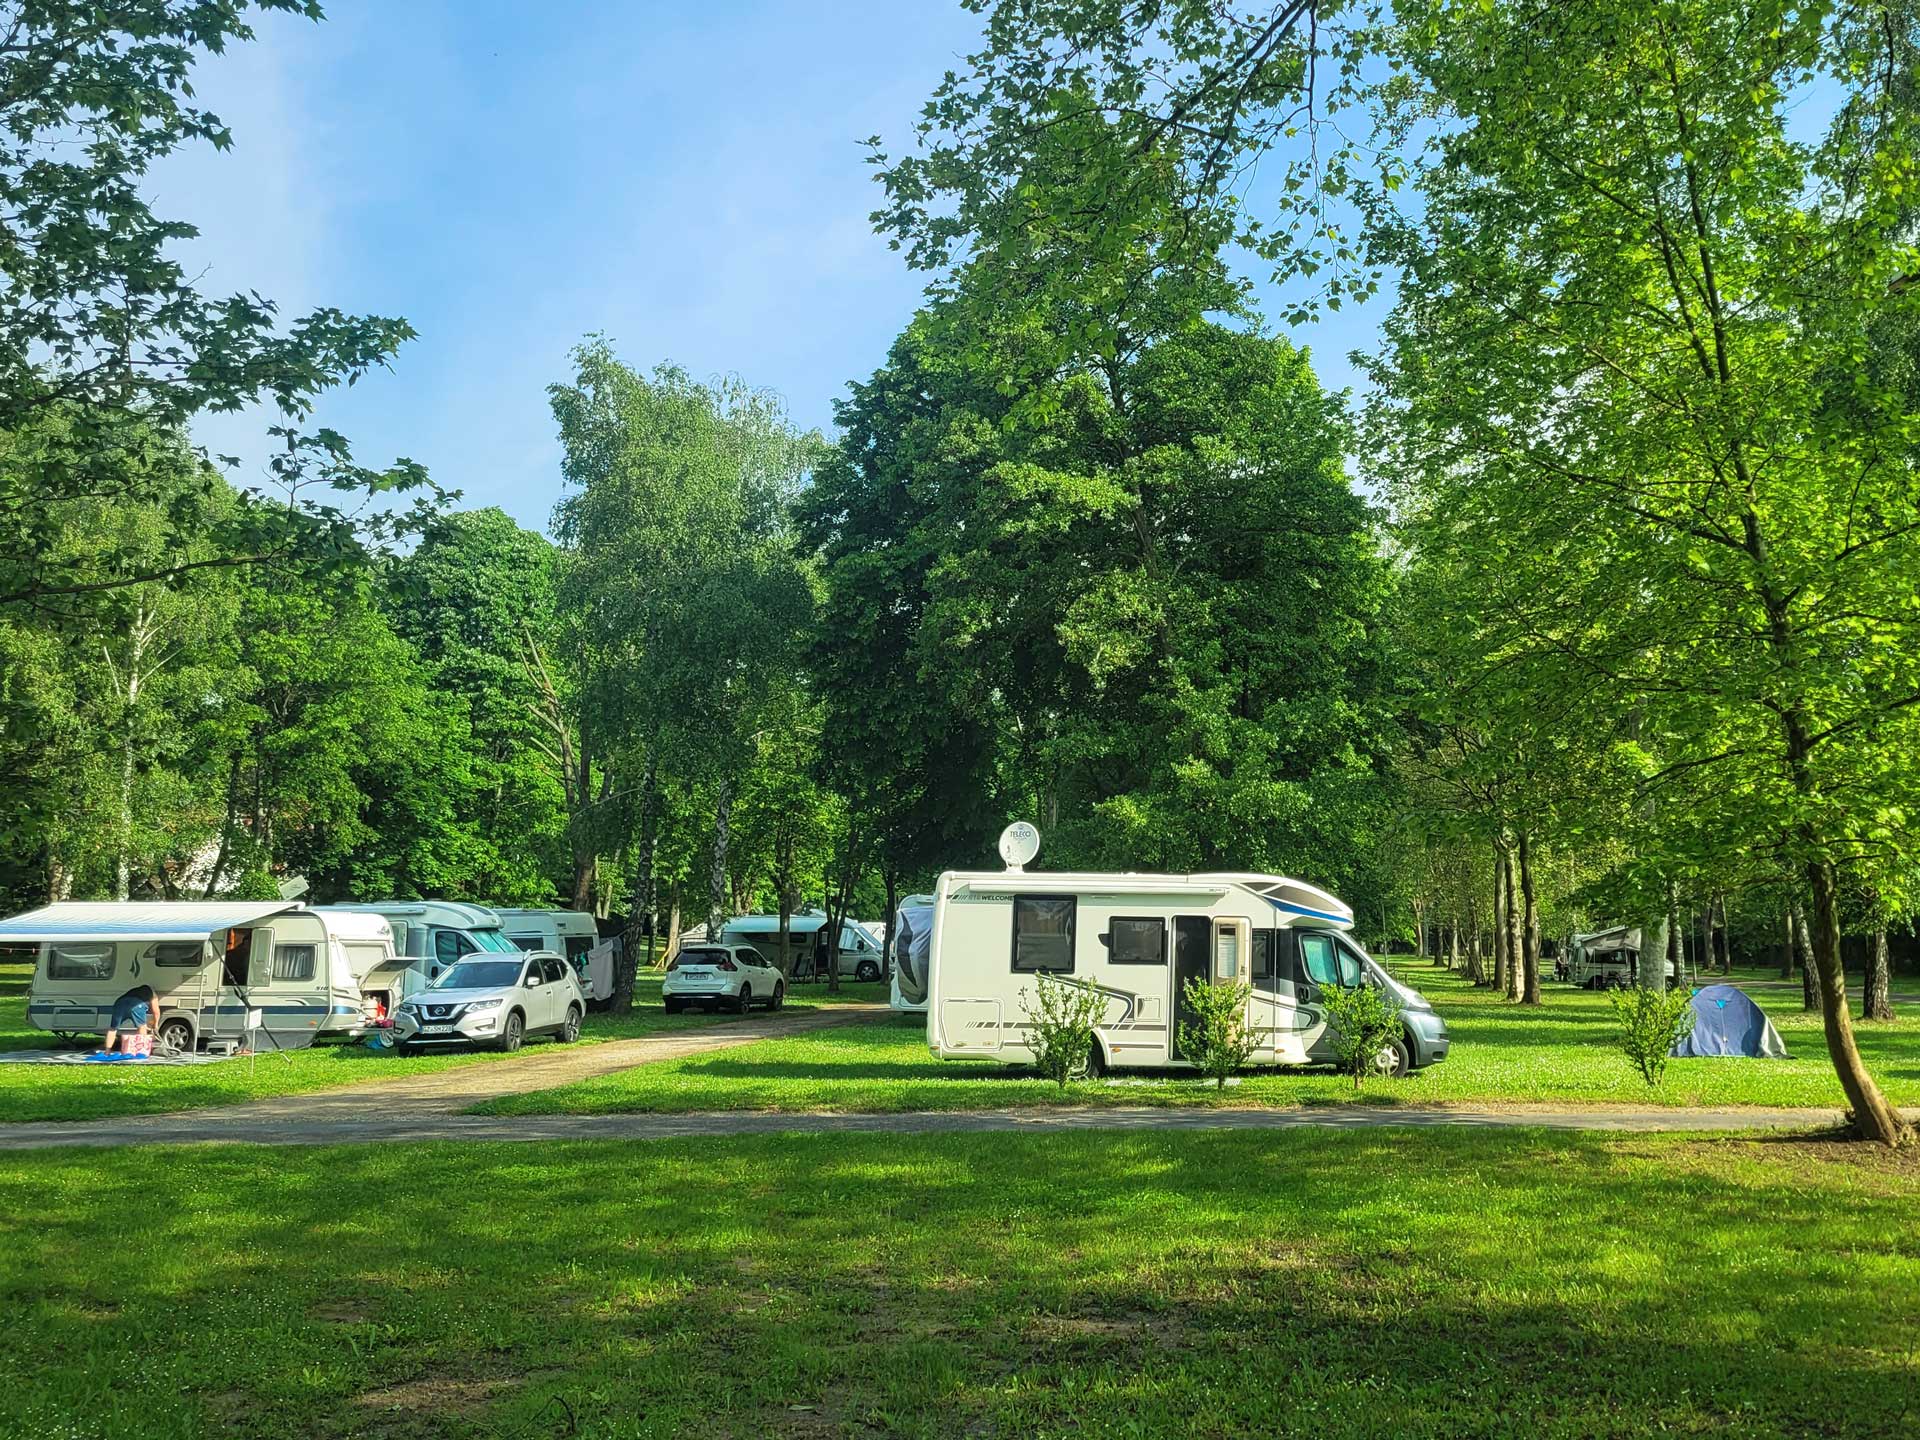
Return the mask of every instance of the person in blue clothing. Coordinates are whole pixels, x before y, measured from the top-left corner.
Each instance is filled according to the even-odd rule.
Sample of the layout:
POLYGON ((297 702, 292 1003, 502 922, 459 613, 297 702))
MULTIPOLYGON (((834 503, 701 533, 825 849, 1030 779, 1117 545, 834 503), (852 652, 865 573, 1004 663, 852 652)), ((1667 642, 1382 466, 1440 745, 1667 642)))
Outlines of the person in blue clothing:
POLYGON ((114 1051, 121 1032, 156 1033, 159 1025, 159 1008, 155 994, 150 986, 141 985, 123 994, 115 1003, 104 1040, 104 1050, 114 1051))

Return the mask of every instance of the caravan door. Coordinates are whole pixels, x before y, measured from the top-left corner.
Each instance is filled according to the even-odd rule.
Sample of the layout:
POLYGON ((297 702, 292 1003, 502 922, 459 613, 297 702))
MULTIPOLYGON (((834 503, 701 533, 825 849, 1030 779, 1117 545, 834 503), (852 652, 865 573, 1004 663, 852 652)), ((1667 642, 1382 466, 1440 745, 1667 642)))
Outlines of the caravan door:
POLYGON ((265 1035, 262 1048, 289 1050, 309 1047, 325 1027, 331 1007, 331 993, 324 950, 325 938, 316 923, 310 927, 279 925, 272 929, 258 928, 252 933, 250 994, 252 1008, 262 1010, 265 1035))
POLYGON ((1170 1059, 1185 1059, 1180 1044, 1181 1029, 1194 1023, 1196 1017, 1185 999, 1188 981, 1207 982, 1210 973, 1213 923, 1209 916, 1174 916, 1173 924, 1174 936, 1173 963, 1170 969, 1171 993, 1168 1012, 1171 1018, 1168 1041, 1170 1059))

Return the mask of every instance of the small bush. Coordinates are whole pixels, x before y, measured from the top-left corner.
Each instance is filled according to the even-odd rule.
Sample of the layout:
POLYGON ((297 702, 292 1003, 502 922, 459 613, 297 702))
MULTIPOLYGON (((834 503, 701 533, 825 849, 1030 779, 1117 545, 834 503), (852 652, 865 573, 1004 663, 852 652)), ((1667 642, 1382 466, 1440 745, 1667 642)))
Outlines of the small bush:
POLYGON ((1034 991, 1020 995, 1020 1007, 1028 1022, 1027 1044, 1033 1054, 1036 1068, 1064 1090, 1071 1079, 1085 1070, 1094 1042, 1094 1027, 1105 1011, 1106 997, 1092 988, 1073 985, 1043 974, 1037 976, 1034 991))
POLYGON ((1353 1076, 1355 1090, 1359 1091, 1367 1074, 1376 1067, 1377 1057, 1404 1033, 1397 1000, 1378 985, 1364 984, 1351 989, 1329 986, 1323 988, 1321 999, 1327 1013, 1330 1043, 1339 1070, 1353 1076))
POLYGON ((1185 982, 1184 1001, 1196 1017, 1193 1024, 1180 1024, 1178 1038, 1180 1054, 1197 1065, 1202 1074, 1215 1079, 1217 1089, 1223 1089, 1227 1078, 1245 1065, 1256 1046, 1246 1018, 1251 989, 1242 981, 1209 982, 1196 977, 1185 982))
POLYGON ((1621 1026, 1621 1046, 1650 1087, 1659 1085, 1667 1067, 1672 1046, 1691 1031, 1694 1020, 1691 991, 1679 985, 1671 990, 1639 988, 1609 991, 1609 999, 1621 1026))

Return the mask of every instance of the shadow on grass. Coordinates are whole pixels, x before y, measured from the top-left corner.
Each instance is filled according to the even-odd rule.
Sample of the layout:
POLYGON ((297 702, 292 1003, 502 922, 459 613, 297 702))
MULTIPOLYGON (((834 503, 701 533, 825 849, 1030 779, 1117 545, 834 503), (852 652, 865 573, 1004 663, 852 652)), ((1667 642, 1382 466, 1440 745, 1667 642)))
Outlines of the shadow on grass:
POLYGON ((797 1136, 652 1145, 438 1146, 257 1155, 196 1150, 193 1163, 104 1173, 91 1157, 37 1156, 0 1169, 3 1212, 36 1215, 0 1255, 0 1299, 19 1307, 16 1337, 35 1357, 0 1394, 0 1429, 32 1434, 28 1420, 92 1395, 107 1433, 137 1438, 243 1412, 261 1433, 354 1433, 380 1398, 426 1374, 450 1396, 484 1379, 481 1403, 459 1419, 478 1433, 529 1434, 557 1394, 589 1433, 610 1433, 642 1414, 659 1434, 1275 1434, 1275 1415, 1306 1414, 1328 1440, 1385 1434, 1624 1436, 1658 1432, 1897 1436, 1912 1413, 1911 1317, 1920 1298, 1920 1261, 1900 1239, 1917 1193, 1911 1178, 1809 1163, 1786 1148, 1522 1134, 1301 1133, 1283 1135, 797 1136), (377 1195, 390 1213, 434 1216, 433 1225, 342 1224, 340 1195, 377 1195), (1646 1227, 1644 1216, 1670 1211, 1677 1183, 1691 1183, 1686 1225, 1646 1227), (171 1361, 155 1371, 123 1364, 128 1333, 171 1361), (1780 1284, 1780 1237, 1795 1236, 1794 1285, 1780 1284), (287 1235, 326 1235, 324 1246, 287 1247, 287 1235), (129 1273, 127 1252, 156 1257, 129 1273))

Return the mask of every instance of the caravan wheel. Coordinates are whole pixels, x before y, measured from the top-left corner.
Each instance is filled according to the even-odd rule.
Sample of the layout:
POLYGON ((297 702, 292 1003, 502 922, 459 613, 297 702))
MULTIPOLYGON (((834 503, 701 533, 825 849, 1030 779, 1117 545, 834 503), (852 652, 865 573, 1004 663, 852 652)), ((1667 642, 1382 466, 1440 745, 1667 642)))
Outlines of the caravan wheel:
POLYGON ((192 1023, 181 1016, 163 1020, 156 1037, 158 1043, 190 1054, 195 1048, 195 1037, 192 1023))
POLYGON ((856 979, 863 982, 870 982, 878 979, 880 972, 878 963, 869 959, 859 961, 856 970, 856 979))

